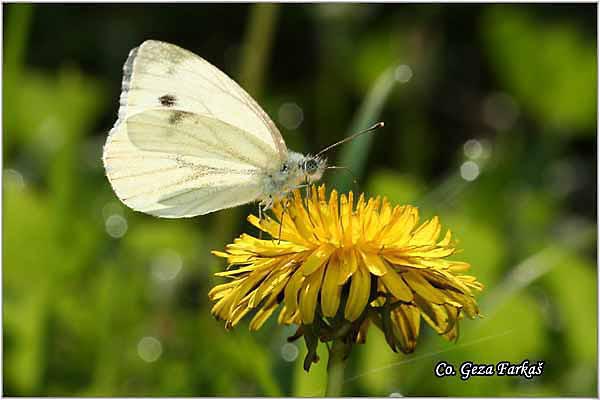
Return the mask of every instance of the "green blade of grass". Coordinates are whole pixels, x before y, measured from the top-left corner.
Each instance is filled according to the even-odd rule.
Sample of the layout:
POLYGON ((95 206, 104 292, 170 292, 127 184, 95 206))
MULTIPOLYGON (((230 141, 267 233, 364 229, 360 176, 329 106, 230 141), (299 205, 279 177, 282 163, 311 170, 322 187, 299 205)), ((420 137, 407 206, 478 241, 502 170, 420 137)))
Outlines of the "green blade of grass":
MULTIPOLYGON (((392 66, 387 69, 377 78, 350 124, 348 131, 349 135, 353 134, 367 128, 377 122, 383 108, 389 96, 398 82, 395 76, 395 66, 392 66)), ((367 160, 373 139, 373 134, 365 134, 344 145, 340 151, 339 161, 337 165, 349 168, 356 179, 360 182, 360 178, 364 175, 367 160)), ((333 179, 333 186, 337 188, 340 192, 350 190, 352 186, 352 178, 344 174, 337 174, 333 179)))

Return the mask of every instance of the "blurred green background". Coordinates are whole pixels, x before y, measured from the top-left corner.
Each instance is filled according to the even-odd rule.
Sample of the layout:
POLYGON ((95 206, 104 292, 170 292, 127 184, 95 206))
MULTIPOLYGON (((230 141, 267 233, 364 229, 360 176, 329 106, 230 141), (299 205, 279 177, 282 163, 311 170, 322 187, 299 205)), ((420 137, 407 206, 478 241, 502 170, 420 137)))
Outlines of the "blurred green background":
POLYGON ((256 232, 243 219, 257 207, 249 206, 188 220, 162 220, 131 211, 118 201, 104 175, 100 150, 116 117, 122 67, 129 50, 149 38, 172 42, 197 53, 237 79, 253 95, 277 123, 290 148, 311 153, 380 119, 387 125, 371 137, 363 137, 329 155, 332 163, 349 167, 358 180, 357 186, 347 174, 331 172, 325 179, 330 187, 386 195, 395 202, 419 205, 423 217, 437 216, 456 233, 472 271, 487 287, 479 298, 484 319, 463 321, 458 343, 447 343, 424 326, 417 352, 409 356, 390 352, 381 334, 372 329, 365 345, 354 348, 346 375, 345 394, 376 396, 596 396, 597 389, 596 148, 597 75, 596 42, 596 5, 354 5, 340 4, 280 5, 233 5, 205 4, 102 6, 4 4, 3 155, 3 394, 14 396, 223 396, 322 395, 326 357, 307 374, 300 368, 305 345, 285 343, 294 328, 277 326, 273 317, 258 334, 248 332, 246 321, 230 333, 210 316, 207 292, 218 280, 210 275, 225 266, 208 252, 222 247, 242 231, 256 232), (434 378, 432 370, 437 361, 490 363, 546 360, 544 375, 536 378, 434 378))

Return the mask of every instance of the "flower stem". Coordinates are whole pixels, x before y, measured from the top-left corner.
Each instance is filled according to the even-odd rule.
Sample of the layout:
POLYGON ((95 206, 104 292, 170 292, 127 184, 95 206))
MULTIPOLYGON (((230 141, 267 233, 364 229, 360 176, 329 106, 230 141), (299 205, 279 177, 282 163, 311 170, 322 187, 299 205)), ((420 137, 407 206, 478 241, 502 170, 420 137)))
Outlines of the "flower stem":
POLYGON ((334 340, 329 350, 329 356, 327 368, 327 384, 325 396, 328 397, 341 397, 344 378, 344 371, 348 349, 348 347, 341 338, 339 338, 334 340))

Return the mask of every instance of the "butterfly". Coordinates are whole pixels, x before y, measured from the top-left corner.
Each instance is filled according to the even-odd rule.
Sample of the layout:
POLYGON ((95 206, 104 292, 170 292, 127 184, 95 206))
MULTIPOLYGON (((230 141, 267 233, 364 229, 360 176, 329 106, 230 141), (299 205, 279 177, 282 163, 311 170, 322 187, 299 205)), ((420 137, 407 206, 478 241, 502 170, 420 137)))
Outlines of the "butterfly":
POLYGON ((270 118, 249 94, 223 72, 199 56, 175 45, 148 39, 130 52, 123 68, 122 89, 117 121, 110 131, 103 150, 103 162, 108 180, 119 199, 132 209, 156 216, 168 218, 192 217, 252 202, 259 202, 259 209, 266 210, 294 189, 320 180, 327 166, 327 160, 321 155, 333 145, 314 155, 305 155, 288 150, 280 132, 270 118))

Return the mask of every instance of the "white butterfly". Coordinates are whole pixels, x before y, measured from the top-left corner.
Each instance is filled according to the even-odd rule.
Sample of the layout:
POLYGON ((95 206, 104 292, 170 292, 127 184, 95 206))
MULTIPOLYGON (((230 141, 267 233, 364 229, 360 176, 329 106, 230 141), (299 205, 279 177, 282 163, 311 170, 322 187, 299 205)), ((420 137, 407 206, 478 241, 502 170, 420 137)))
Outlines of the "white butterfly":
POLYGON ((157 216, 169 218, 190 217, 257 201, 264 211, 296 187, 319 180, 326 168, 326 160, 319 156, 304 155, 288 150, 278 129, 261 107, 237 84, 225 74, 199 56, 172 44, 150 40, 131 51, 125 64, 118 120, 110 132, 104 147, 103 160, 107 176, 117 196, 132 209, 157 216))

